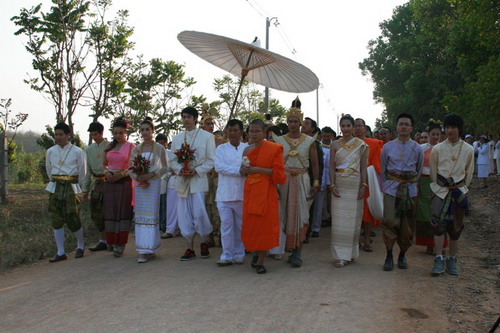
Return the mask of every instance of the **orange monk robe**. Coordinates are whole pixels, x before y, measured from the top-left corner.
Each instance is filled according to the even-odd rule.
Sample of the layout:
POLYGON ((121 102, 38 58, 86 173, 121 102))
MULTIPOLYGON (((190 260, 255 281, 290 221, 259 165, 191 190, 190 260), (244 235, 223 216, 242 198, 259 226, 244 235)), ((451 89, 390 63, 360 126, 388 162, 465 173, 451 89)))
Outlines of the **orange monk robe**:
POLYGON ((252 174, 247 176, 244 187, 243 215, 242 220, 242 241, 247 251, 265 251, 279 245, 280 232, 279 219, 279 201, 278 197, 277 184, 284 184, 286 178, 284 170, 283 148, 281 145, 267 141, 263 141, 261 145, 251 150, 247 156, 250 161, 250 165, 253 166, 272 169, 273 173, 272 176, 261 174, 252 174))
MULTIPOLYGON (((369 146, 369 151, 368 162, 367 167, 373 165, 376 172, 380 175, 381 171, 381 154, 383 147, 383 141, 371 138, 367 138, 363 141, 369 146)), ((363 213, 362 222, 371 222, 374 228, 381 223, 379 220, 375 220, 372 216, 369 210, 367 202, 367 198, 369 197, 369 188, 366 189, 364 200, 363 213)))

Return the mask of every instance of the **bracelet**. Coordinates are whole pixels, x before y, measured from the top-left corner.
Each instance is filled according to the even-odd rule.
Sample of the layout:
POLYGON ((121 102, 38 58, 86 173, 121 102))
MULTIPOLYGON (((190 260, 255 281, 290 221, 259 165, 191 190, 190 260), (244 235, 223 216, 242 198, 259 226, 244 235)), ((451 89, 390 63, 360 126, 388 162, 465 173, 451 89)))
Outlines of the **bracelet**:
POLYGON ((364 183, 363 182, 361 186, 363 187, 363 186, 367 188, 368 188, 368 184, 364 183))
POLYGON ((313 183, 313 187, 320 186, 320 184, 319 180, 314 180, 313 183))
POLYGON ((329 186, 329 189, 335 188, 336 187, 335 184, 333 184, 329 186))
POLYGON ((121 172, 121 176, 123 177, 127 177, 128 176, 128 172, 125 170, 121 172))

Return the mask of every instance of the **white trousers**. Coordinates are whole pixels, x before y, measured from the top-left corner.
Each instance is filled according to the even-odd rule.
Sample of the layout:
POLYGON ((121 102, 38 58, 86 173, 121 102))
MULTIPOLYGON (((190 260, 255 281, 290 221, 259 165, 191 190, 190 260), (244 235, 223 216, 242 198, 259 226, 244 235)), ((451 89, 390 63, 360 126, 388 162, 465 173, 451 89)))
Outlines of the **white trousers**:
POLYGON ((499 156, 496 160, 497 171, 497 175, 500 175, 500 158, 499 156))
POLYGON ((177 192, 175 188, 167 188, 166 197, 166 232, 174 235, 178 226, 178 197, 177 192))
POLYGON ((243 201, 225 201, 223 202, 217 202, 217 206, 221 222, 220 230, 221 234, 221 239, 223 251, 220 257, 220 260, 225 260, 232 261, 236 259, 243 259, 245 256, 245 250, 241 239, 242 217, 242 211, 243 201))
POLYGON ((213 229, 207 214, 205 204, 205 193, 202 192, 188 194, 187 198, 178 197, 177 207, 178 217, 178 223, 182 236, 191 241, 195 233, 197 233, 202 237, 203 237, 211 233, 213 229))

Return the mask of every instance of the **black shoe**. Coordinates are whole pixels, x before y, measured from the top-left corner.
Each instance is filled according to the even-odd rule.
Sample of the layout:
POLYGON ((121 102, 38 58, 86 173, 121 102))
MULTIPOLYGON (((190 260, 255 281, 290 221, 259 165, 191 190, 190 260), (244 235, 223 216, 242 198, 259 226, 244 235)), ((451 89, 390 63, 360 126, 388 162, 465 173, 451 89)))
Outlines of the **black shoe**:
POLYGON ((82 258, 84 255, 84 250, 79 248, 78 248, 75 253, 75 258, 82 258))
POLYGON ((370 236, 371 237, 376 237, 376 233, 373 231, 371 231, 370 236))
POLYGON ((398 268, 402 269, 406 269, 408 268, 408 264, 405 256, 401 256, 401 254, 398 258, 398 268))
POLYGON ((385 262, 383 268, 384 271, 392 271, 394 266, 393 259, 393 257, 392 256, 388 256, 387 258, 386 256, 385 262))
POLYGON ((57 254, 52 258, 48 260, 50 261, 48 262, 53 263, 61 261, 68 259, 67 258, 66 254, 61 255, 57 255, 57 254))
POLYGON ((209 248, 208 244, 204 243, 201 243, 200 248, 200 257, 203 259, 209 258, 209 248))
POLYGON ((88 249, 93 252, 94 252, 107 250, 108 248, 107 244, 102 242, 100 242, 94 247, 88 249))
POLYGON ((318 238, 319 236, 319 232, 317 232, 313 231, 311 235, 312 238, 318 238))
POLYGON ((251 263, 250 263, 252 268, 256 268, 257 267, 258 255, 254 255, 252 258, 251 263))

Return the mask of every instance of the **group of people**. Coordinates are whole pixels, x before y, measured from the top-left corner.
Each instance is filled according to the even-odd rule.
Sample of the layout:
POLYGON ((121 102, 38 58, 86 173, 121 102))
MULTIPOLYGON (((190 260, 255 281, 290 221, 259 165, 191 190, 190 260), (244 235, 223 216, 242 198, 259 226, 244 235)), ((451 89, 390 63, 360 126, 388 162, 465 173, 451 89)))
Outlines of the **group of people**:
POLYGON ((408 114, 399 114, 394 137, 391 141, 392 132, 385 127, 378 131, 378 139, 372 138, 363 119, 345 115, 340 119, 341 137, 328 127, 319 130, 315 121, 303 115, 298 97, 286 115, 286 126, 272 124, 270 120, 253 120, 247 127, 238 119, 229 119, 222 136, 213 135, 214 119, 210 114, 199 115, 198 109, 188 107, 180 111, 184 130, 176 135, 168 148, 165 136, 158 135, 155 142, 153 121, 147 117, 140 125, 141 144, 136 145, 127 140, 128 122, 124 119, 116 119, 112 126, 113 139, 110 143, 103 138, 104 126, 98 122, 91 123, 88 130, 94 142, 84 151, 69 142, 70 129, 65 123, 55 125, 56 145, 47 151, 46 167, 50 180, 46 190, 50 192, 49 211, 53 224, 58 253, 49 262, 58 262, 67 258, 64 248, 64 224, 77 235, 76 259, 84 256, 84 243, 79 211, 81 198, 90 200, 91 217, 100 233, 100 241, 91 251, 111 250, 116 257, 121 257, 128 240, 131 223, 135 223, 135 240, 139 263, 149 262, 160 248, 161 238, 170 238, 179 231, 186 241, 187 248, 179 260, 188 261, 196 258, 194 242, 197 233, 200 238, 200 258, 208 258, 216 234, 220 239, 223 251, 216 265, 225 266, 244 263, 246 252, 254 252, 250 264, 258 274, 267 273, 263 262, 268 255, 280 260, 288 252, 286 261, 293 267, 303 266, 302 247, 312 237, 317 237, 325 220, 331 222, 331 252, 335 267, 341 268, 357 260, 360 248, 372 252, 373 227, 383 224, 382 236, 387 252, 383 270, 390 271, 394 268, 393 249, 396 242, 400 248, 396 266, 401 269, 408 269, 407 252, 416 236, 417 244, 426 245, 435 256, 431 274, 458 274, 457 261, 458 241, 464 226, 464 216, 468 205, 467 194, 474 170, 474 147, 461 139, 464 124, 460 116, 451 113, 442 120, 446 139, 441 139, 441 124, 431 121, 427 130, 428 141, 421 144, 411 139, 414 118, 408 114), (443 249, 446 245, 450 248, 448 258, 444 258, 443 249))

